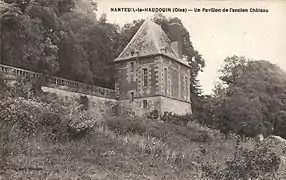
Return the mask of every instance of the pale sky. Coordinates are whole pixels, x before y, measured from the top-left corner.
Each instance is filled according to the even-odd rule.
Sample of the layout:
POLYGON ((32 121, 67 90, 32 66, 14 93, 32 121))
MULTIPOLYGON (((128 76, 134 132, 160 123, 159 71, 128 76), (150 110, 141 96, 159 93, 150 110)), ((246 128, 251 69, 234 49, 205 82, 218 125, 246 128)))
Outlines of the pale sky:
POLYGON ((220 9, 227 8, 247 8, 245 9, 255 8, 268 9, 269 13, 249 12, 193 12, 161 13, 167 17, 177 17, 182 20, 183 24, 189 31, 194 48, 200 52, 206 61, 206 65, 204 72, 200 73, 198 78, 203 88, 204 93, 208 94, 212 92, 214 85, 218 80, 218 70, 222 65, 223 60, 228 56, 237 55, 245 56, 252 59, 259 60, 268 60, 286 70, 286 2, 282 1, 200 1, 178 0, 147 0, 143 1, 129 0, 98 0, 98 14, 106 13, 109 22, 123 25, 126 23, 130 23, 134 20, 153 17, 154 13, 136 12, 111 12, 109 8, 124 8, 128 7, 141 8, 149 7, 147 8, 185 8, 189 9, 198 8, 216 8, 220 9))

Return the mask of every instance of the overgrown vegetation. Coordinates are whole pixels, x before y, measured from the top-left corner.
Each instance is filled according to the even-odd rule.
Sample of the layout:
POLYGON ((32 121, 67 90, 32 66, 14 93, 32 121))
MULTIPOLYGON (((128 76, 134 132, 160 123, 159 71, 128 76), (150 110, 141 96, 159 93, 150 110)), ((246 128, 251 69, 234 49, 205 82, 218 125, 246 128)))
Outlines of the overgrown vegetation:
POLYGON ((210 127, 218 129, 225 134, 234 133, 248 137, 255 137, 259 134, 263 134, 264 136, 275 135, 286 138, 285 130, 285 111, 286 105, 285 100, 286 76, 286 72, 281 69, 277 66, 267 61, 258 61, 250 60, 244 57, 233 56, 225 59, 225 64, 221 70, 221 83, 216 86, 213 95, 209 96, 203 97, 201 101, 201 107, 200 122, 210 127))
POLYGON ((277 175, 277 169, 280 165, 280 155, 267 145, 256 142, 250 139, 237 144, 237 137, 231 136, 227 139, 218 131, 202 126, 193 119, 184 126, 172 122, 171 117, 181 118, 185 119, 190 116, 177 116, 173 114, 168 117, 171 121, 157 119, 139 118, 129 114, 129 110, 122 107, 120 113, 116 111, 119 107, 115 105, 113 113, 103 119, 99 112, 92 108, 80 109, 81 104, 87 103, 86 98, 73 99, 43 92, 37 96, 25 96, 21 97, 17 94, 19 87, 25 88, 25 82, 20 86, 16 86, 17 82, 8 85, 3 77, 0 85, 7 91, 1 91, 1 106, 0 110, 1 118, 1 166, 8 178, 14 179, 31 177, 41 179, 52 177, 62 178, 67 177, 96 177, 100 179, 114 179, 119 178, 119 171, 125 179, 129 177, 136 178, 140 174, 144 173, 146 178, 151 178, 156 171, 158 178, 175 179, 180 177, 184 179, 211 179, 256 178, 277 175), (85 168, 87 164, 93 170, 85 168), (6 93, 13 95, 9 97, 6 93))
MULTIPOLYGON (((116 77, 116 73, 113 61, 122 51, 143 22, 142 18, 126 24, 122 27, 116 24, 109 23, 105 14, 98 18, 94 12, 97 11, 97 4, 92 0, 32 0, 5 0, 0 2, 1 41, 6 43, 1 43, 1 58, 0 63, 60 77, 91 84, 103 87, 114 88, 114 82, 116 77)), ((153 21, 161 25, 165 32, 170 33, 169 26, 171 24, 178 26, 184 37, 183 54, 187 59, 192 67, 191 72, 192 92, 199 91, 199 86, 196 80, 199 71, 203 69, 204 65, 204 60, 197 50, 196 52, 190 39, 189 33, 178 18, 166 18, 162 14, 154 15, 153 21)))
MULTIPOLYGON (((252 138, 262 133, 264 136, 275 135, 286 137, 285 130, 286 105, 285 101, 286 73, 277 66, 265 61, 255 61, 236 56, 226 58, 220 77, 221 83, 216 86, 213 95, 202 96, 199 83, 196 79, 199 71, 203 70, 205 63, 201 55, 193 48, 189 34, 179 18, 167 18, 157 13, 153 18, 169 35, 168 28, 170 24, 177 24, 184 37, 183 54, 191 65, 191 98, 194 115, 179 116, 171 113, 165 113, 161 118, 158 111, 153 111, 144 118, 139 118, 127 107, 115 105, 112 111, 103 115, 100 109, 90 108, 89 99, 85 96, 78 98, 63 97, 41 91, 41 81, 29 82, 0 74, 0 175, 7 179, 85 178, 106 179, 249 179, 284 179, 277 176, 286 172, 284 161, 285 148, 273 144, 272 140, 257 142, 252 138)), ((114 67, 111 63, 127 44, 144 20, 138 20, 121 27, 115 24, 108 23, 105 15, 99 18, 92 12, 97 9, 91 1, 59 0, 5 0, 0 2, 1 40, 1 63, 74 80, 105 87, 113 88, 115 78, 114 67)))
POLYGON ((177 124, 180 125, 188 125, 186 124, 190 121, 192 121, 193 117, 192 119, 192 114, 180 115, 175 114, 170 112, 164 112, 163 116, 161 118, 164 122, 177 124))

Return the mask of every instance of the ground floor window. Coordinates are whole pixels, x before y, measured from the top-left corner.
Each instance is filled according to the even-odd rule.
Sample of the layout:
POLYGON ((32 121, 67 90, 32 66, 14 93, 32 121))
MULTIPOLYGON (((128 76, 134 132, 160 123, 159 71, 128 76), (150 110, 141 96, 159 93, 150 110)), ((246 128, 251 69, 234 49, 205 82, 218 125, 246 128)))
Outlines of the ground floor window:
POLYGON ((130 92, 131 96, 131 100, 133 103, 134 99, 134 92, 130 92))
POLYGON ((148 104, 147 105, 147 100, 143 100, 143 108, 147 108, 148 104))

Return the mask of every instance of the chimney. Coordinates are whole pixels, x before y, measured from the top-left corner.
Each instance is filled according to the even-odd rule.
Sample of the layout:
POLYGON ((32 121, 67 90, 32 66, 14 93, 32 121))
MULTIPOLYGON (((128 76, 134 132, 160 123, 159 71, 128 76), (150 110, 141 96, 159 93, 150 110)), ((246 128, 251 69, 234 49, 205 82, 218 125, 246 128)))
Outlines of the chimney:
POLYGON ((180 24, 176 23, 172 23, 168 25, 167 28, 170 36, 169 36, 171 43, 171 45, 175 52, 178 54, 179 58, 182 58, 183 41, 183 37, 181 28, 183 27, 180 24))

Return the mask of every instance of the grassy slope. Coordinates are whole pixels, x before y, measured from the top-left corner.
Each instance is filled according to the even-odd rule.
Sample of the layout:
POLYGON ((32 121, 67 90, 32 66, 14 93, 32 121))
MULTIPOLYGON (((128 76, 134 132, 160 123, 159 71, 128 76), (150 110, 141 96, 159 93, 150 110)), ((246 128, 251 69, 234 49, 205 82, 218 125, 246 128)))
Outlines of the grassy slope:
MULTIPOLYGON (((89 177, 93 179, 189 179, 193 179, 200 174, 197 164, 203 161, 220 161, 227 153, 230 154, 234 147, 230 144, 222 141, 210 142, 206 143, 189 140, 188 134, 190 137, 194 130, 181 128, 181 130, 172 131, 176 125, 170 124, 163 124, 156 122, 145 122, 148 128, 144 134, 140 135, 136 132, 127 132, 121 133, 117 131, 114 132, 108 129, 105 124, 99 125, 95 127, 94 132, 87 137, 79 140, 62 143, 45 143, 38 137, 28 139, 20 144, 11 144, 13 156, 9 158, 6 173, 11 179, 28 178, 40 179, 53 178, 64 178, 89 177), (208 151, 202 154, 199 146, 203 146, 208 151)), ((127 128, 121 125, 122 129, 127 128)))
MULTIPOLYGON (((204 165, 208 164, 217 165, 221 168, 225 167, 225 162, 230 159, 233 159, 235 150, 235 143, 234 139, 226 140, 218 132, 202 127, 196 123, 191 123, 186 127, 144 119, 134 118, 105 117, 103 121, 97 122, 92 131, 84 138, 62 142, 50 142, 45 140, 44 133, 36 133, 28 138, 21 137, 11 133, 8 138, 14 139, 0 147, 6 149, 5 159, 7 163, 4 167, 0 164, 0 177, 7 179, 164 179, 168 180, 181 179, 207 179, 202 176, 201 170, 204 165)), ((19 108, 12 112, 8 119, 12 117, 22 121, 23 116, 17 117, 16 115, 27 114, 23 117, 30 119, 24 122, 36 121, 40 118, 40 114, 45 113, 47 106, 33 100, 25 100, 14 97, 13 101, 19 108), (26 111, 29 113, 22 113, 26 111)), ((250 149, 254 148, 254 141, 239 144, 250 149)), ((0 115, 5 115, 6 111, 0 110, 0 115)), ((6 101, 7 97, 2 98, 2 102, 6 101)), ((0 136, 1 142, 4 136, 0 136)))

